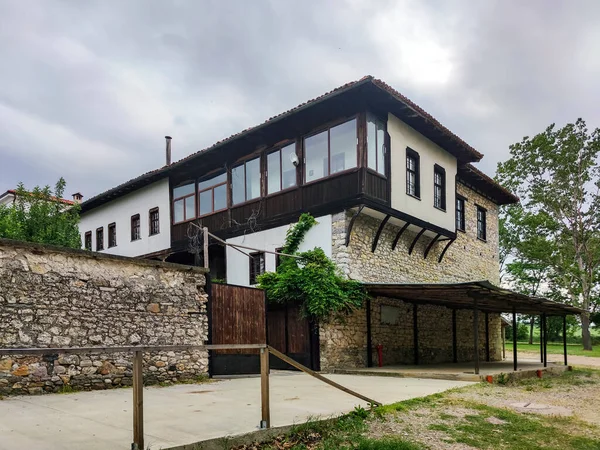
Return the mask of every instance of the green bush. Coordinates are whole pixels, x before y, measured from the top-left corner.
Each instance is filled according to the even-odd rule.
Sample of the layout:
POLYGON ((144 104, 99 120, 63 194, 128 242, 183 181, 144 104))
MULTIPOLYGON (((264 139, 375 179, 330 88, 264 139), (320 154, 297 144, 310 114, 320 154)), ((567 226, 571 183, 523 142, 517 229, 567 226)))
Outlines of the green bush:
MULTIPOLYGON (((525 341, 529 339, 529 326, 522 323, 517 323, 517 341, 525 341)), ((513 330, 512 325, 506 327, 506 340, 512 342, 513 334, 513 330)))

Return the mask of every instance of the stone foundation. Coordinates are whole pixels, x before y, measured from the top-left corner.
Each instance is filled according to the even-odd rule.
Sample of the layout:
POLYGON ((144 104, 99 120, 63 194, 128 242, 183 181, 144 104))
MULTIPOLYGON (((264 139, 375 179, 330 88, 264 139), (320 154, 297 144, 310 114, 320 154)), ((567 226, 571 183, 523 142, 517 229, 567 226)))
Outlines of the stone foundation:
MULTIPOLYGON (((0 239, 0 348, 49 347, 102 347, 152 345, 203 345, 207 337, 208 322, 207 318, 204 269, 150 261, 9 241, 0 239)), ((41 357, 28 355, 2 356, 0 351, 0 394, 32 394, 58 391, 67 386, 79 389, 102 389, 132 384, 132 354, 54 355, 41 357)), ((194 379, 207 374, 208 356, 206 351, 158 352, 144 355, 144 383, 194 379)))

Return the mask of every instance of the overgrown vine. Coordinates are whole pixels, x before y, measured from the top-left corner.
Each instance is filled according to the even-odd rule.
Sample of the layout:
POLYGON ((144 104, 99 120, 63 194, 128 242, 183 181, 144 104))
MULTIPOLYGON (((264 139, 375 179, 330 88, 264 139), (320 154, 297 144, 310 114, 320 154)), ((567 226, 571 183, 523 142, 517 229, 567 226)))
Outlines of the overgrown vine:
POLYGON ((300 305, 303 312, 306 316, 323 321, 343 313, 348 313, 357 308, 361 307, 367 295, 361 283, 344 278, 334 262, 329 259, 321 248, 299 253, 299 248, 307 232, 318 223, 315 218, 306 213, 301 215, 298 222, 287 231, 285 243, 282 253, 299 256, 299 258, 281 256, 281 262, 276 272, 266 272, 258 278, 259 286, 265 290, 268 301, 281 304, 290 303, 300 305))

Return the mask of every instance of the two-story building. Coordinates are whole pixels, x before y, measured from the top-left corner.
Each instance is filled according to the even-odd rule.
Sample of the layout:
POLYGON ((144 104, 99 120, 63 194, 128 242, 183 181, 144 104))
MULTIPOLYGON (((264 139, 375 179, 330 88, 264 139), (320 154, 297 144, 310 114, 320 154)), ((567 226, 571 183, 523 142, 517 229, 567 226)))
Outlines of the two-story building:
MULTIPOLYGON (((84 248, 129 256, 142 256, 189 264, 197 263, 198 255, 189 251, 197 230, 192 222, 229 242, 259 249, 249 257, 233 248, 212 243, 208 251, 212 276, 237 285, 253 285, 257 274, 276 269, 276 255, 262 252, 281 248, 288 228, 304 212, 310 212, 319 222, 307 235, 300 250, 321 247, 348 277, 368 283, 445 283, 485 280, 499 284, 498 244, 498 207, 519 200, 472 165, 484 156, 411 101, 381 80, 368 76, 345 85, 171 164, 169 138, 166 165, 111 189, 83 203, 80 229, 84 248)), ((377 297, 370 304, 368 325, 362 311, 342 323, 320 324, 317 331, 321 367, 360 366, 369 363, 365 347, 384 345, 388 363, 413 361, 413 316, 421 328, 420 361, 444 361, 452 359, 451 326, 457 335, 472 333, 472 312, 428 305, 417 310, 412 304, 377 297), (404 317, 410 317, 410 326, 402 327, 404 317)), ((491 334, 491 359, 500 359, 500 314, 491 314, 484 328, 491 334)), ((472 342, 467 337, 459 352, 459 360, 473 358, 472 342)))

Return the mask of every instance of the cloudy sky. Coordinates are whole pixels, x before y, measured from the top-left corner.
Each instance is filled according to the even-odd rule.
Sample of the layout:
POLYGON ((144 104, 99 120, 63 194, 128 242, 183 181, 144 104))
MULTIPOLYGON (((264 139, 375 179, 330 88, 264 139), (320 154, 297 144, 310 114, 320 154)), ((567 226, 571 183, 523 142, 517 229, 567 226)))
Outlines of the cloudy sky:
POLYGON ((23 180, 27 186, 53 184, 61 175, 68 181, 67 194, 80 190, 87 197, 164 164, 164 134, 172 135, 175 160, 340 85, 368 74, 381 78, 428 111, 459 136, 486 155, 478 167, 493 175, 497 162, 506 158, 509 145, 554 123, 563 124, 583 116, 591 127, 600 127, 600 1, 485 1, 287 0, 170 0, 0 0, 0 192, 23 180))

